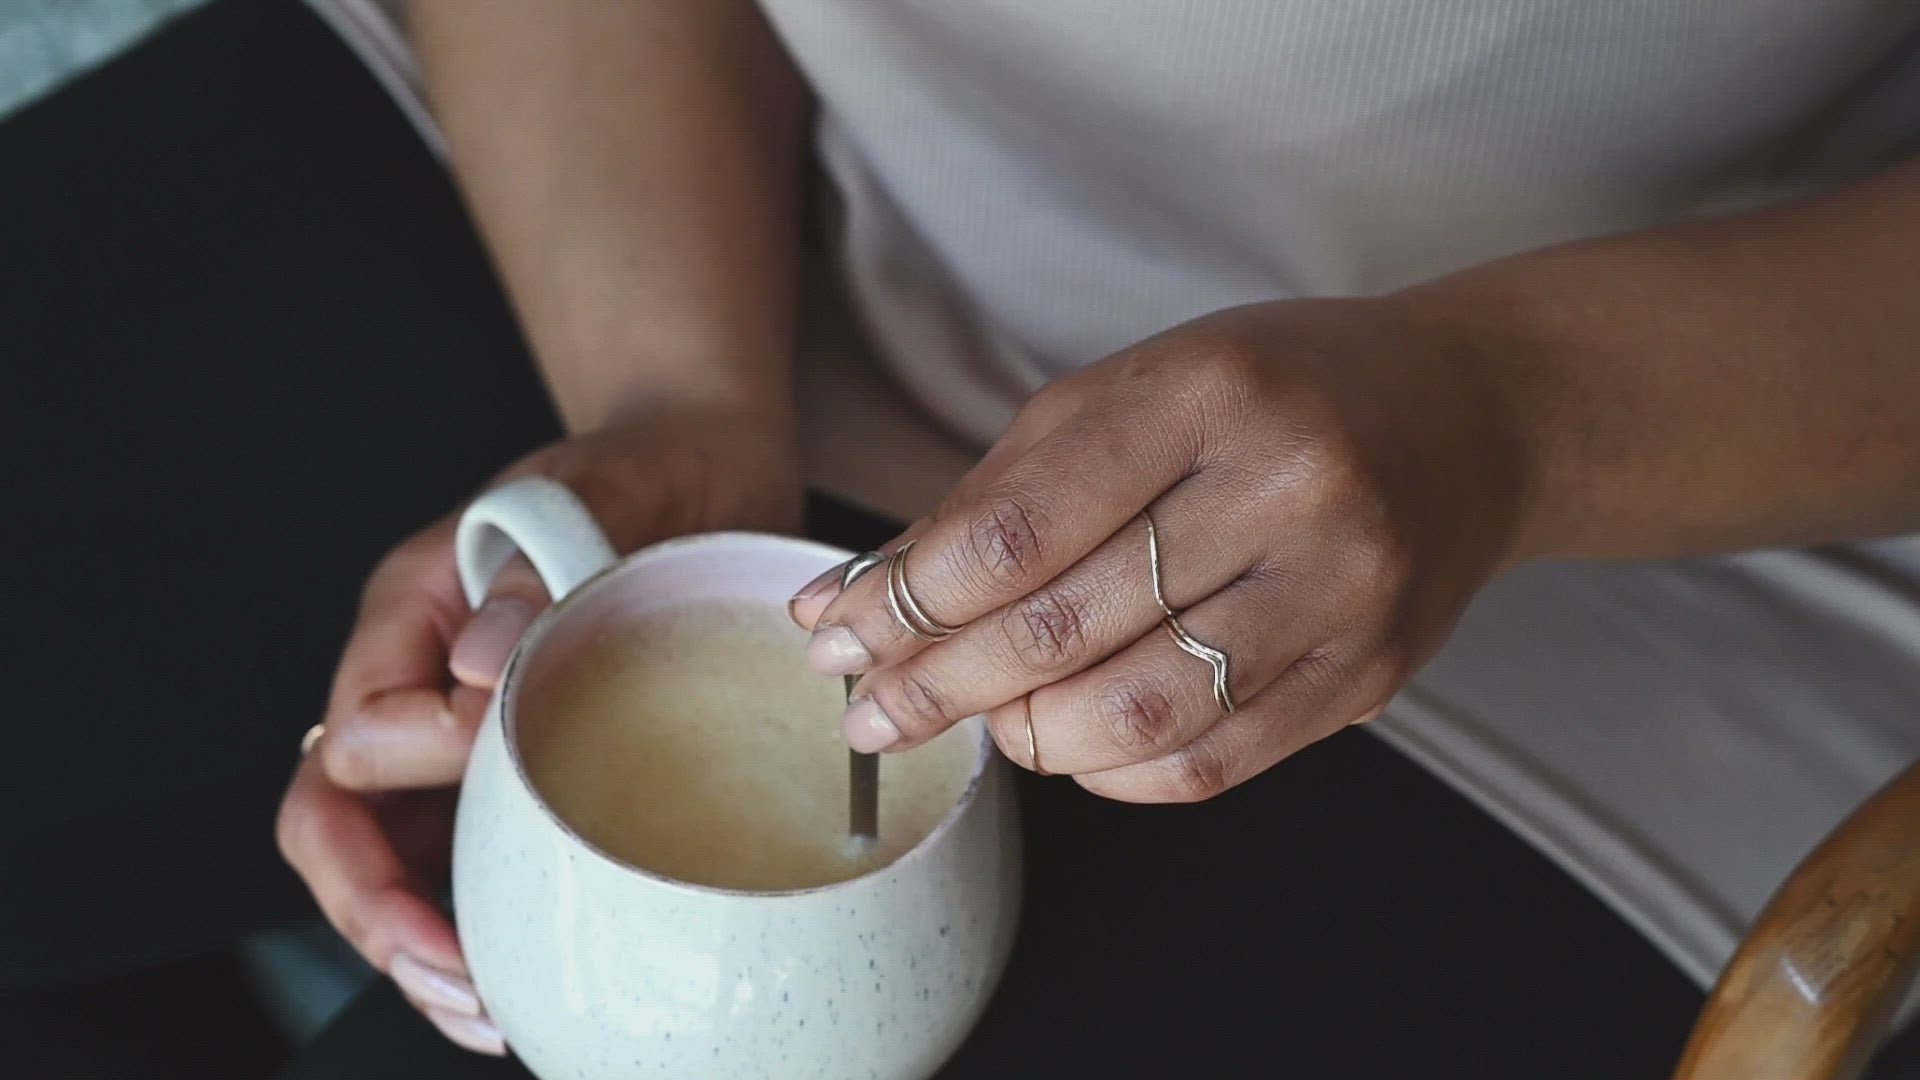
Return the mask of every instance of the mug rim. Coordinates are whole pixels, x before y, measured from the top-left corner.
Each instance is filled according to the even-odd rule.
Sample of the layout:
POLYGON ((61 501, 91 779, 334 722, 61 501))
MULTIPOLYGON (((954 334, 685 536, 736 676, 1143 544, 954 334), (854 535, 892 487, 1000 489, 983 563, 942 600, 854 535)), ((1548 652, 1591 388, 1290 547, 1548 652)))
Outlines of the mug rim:
POLYGON ((522 663, 572 606, 611 577, 678 549, 731 541, 811 549, 842 563, 855 555, 836 546, 807 538, 747 530, 724 530, 683 535, 646 545, 608 564, 540 612, 515 647, 503 671, 497 692, 501 732, 513 773, 546 820, 589 853, 619 869, 669 887, 705 894, 746 898, 778 898, 816 895, 861 883, 922 857, 951 828, 976 800, 991 767, 996 748, 983 713, 958 720, 958 724, 981 718, 980 741, 966 785, 936 825, 909 849, 891 861, 849 878, 795 889, 754 890, 704 884, 667 875, 616 856, 579 833, 554 810, 528 774, 515 733, 519 716, 516 706, 519 688, 516 678, 522 663))

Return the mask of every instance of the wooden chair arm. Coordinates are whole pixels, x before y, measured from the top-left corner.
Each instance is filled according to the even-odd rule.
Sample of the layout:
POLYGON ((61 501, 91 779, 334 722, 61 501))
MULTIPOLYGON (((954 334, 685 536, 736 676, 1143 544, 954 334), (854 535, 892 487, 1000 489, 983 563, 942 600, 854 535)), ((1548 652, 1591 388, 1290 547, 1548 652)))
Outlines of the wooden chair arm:
POLYGON ((1863 1070, 1913 978, 1920 939, 1920 762, 1902 772, 1859 807, 1798 866, 1769 903, 1723 973, 1697 1021, 1675 1080, 1851 1080, 1863 1070))

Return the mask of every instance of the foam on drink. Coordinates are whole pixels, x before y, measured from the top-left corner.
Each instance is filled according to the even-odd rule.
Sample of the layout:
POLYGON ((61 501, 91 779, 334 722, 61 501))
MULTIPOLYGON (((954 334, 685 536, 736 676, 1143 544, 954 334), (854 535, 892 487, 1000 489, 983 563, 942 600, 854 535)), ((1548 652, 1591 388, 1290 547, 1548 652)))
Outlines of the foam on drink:
POLYGON ((560 661, 520 700, 519 741, 530 780, 557 815, 585 839, 623 861, 684 881, 736 889, 765 890, 804 888, 844 880, 891 862, 924 839, 957 801, 973 770, 979 743, 959 729, 912 750, 882 756, 879 840, 872 844, 848 842, 847 748, 838 731, 845 693, 841 679, 816 676, 804 664, 805 636, 779 606, 750 601, 714 601, 648 613, 606 630, 560 661))

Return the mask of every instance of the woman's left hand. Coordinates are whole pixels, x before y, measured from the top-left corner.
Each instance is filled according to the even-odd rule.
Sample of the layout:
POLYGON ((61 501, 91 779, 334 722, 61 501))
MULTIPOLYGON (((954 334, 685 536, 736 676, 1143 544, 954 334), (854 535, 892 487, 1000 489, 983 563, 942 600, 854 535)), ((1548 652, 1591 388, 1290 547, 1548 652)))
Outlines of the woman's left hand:
POLYGON ((1097 794, 1144 803, 1211 798, 1341 727, 1372 718, 1443 639, 1474 592, 1514 555, 1530 486, 1525 452, 1471 341, 1395 299, 1275 302, 1224 311, 1176 328, 1045 388, 936 514, 911 527, 903 581, 928 618, 959 630, 935 644, 910 633, 890 609, 885 570, 871 572, 839 596, 836 570, 806 587, 791 605, 796 621, 814 632, 808 657, 823 674, 867 673, 843 721, 847 740, 859 750, 907 749, 982 711, 998 744, 1016 764, 1069 775, 1097 794), (1164 627, 1150 572, 1146 513, 1156 526, 1165 600, 1189 636, 1226 654, 1233 712, 1216 701, 1211 662, 1182 650, 1164 627))

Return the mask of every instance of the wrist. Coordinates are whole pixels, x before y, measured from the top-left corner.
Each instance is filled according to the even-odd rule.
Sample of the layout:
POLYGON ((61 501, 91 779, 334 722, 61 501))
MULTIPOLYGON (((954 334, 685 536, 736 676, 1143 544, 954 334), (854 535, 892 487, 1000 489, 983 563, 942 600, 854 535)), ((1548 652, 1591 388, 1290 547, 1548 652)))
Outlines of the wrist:
POLYGON ((1574 554, 1582 548, 1576 460, 1580 421, 1570 413, 1557 370, 1564 351, 1555 345, 1551 319, 1544 317, 1525 288, 1504 280, 1499 272, 1481 268, 1412 288, 1389 298, 1448 361, 1444 369, 1474 404, 1469 414, 1481 432, 1482 458, 1493 465, 1493 482, 1504 489, 1499 498, 1509 522, 1499 565, 1505 569, 1529 560, 1574 554))
POLYGON ((657 397, 613 417, 601 428, 576 433, 534 451, 505 470, 499 480, 530 474, 545 475, 568 485, 592 510, 606 532, 623 551, 655 539, 720 529, 791 530, 800 525, 803 487, 797 446, 780 419, 760 412, 742 412, 735 403, 699 402, 657 397))
POLYGON ((569 430, 579 434, 668 425, 683 430, 696 427, 718 432, 750 432, 761 443, 791 443, 797 441, 797 416, 792 401, 784 396, 770 395, 756 388, 752 390, 681 385, 648 387, 601 404, 594 410, 591 422, 577 426, 569 422, 569 430))
POLYGON ((670 347, 646 350, 603 349, 579 352, 541 364, 553 399, 568 432, 579 434, 657 421, 662 415, 711 417, 716 422, 751 424, 775 434, 792 434, 796 427, 788 361, 784 355, 670 347))

